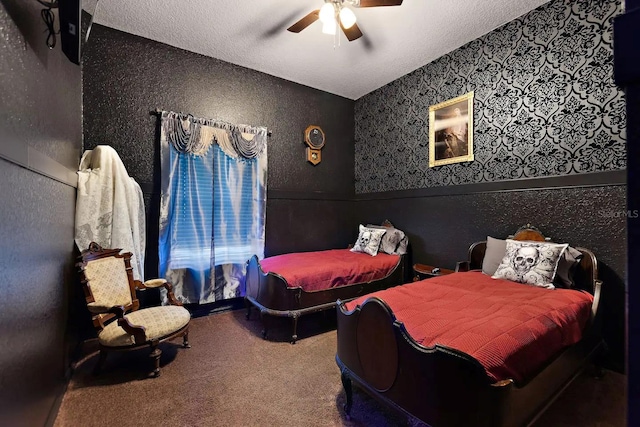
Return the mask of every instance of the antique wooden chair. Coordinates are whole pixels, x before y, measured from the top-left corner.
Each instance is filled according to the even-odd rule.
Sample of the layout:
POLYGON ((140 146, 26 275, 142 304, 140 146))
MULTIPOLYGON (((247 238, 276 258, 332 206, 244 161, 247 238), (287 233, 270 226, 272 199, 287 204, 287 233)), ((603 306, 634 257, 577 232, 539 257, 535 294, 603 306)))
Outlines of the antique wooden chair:
POLYGON ((87 250, 82 251, 77 263, 88 309, 92 315, 93 323, 97 331, 100 350, 100 356, 96 368, 96 373, 100 370, 109 351, 126 351, 149 347, 151 351, 150 356, 154 362, 153 376, 160 375, 160 357, 162 352, 158 347, 159 343, 182 335, 184 348, 189 348, 188 335, 190 314, 174 296, 171 284, 162 279, 147 280, 143 283, 133 279, 132 268, 130 264, 131 253, 120 254, 121 249, 104 249, 93 241, 87 250), (167 290, 168 299, 171 305, 139 309, 139 302, 136 296, 136 290, 163 287, 167 290))

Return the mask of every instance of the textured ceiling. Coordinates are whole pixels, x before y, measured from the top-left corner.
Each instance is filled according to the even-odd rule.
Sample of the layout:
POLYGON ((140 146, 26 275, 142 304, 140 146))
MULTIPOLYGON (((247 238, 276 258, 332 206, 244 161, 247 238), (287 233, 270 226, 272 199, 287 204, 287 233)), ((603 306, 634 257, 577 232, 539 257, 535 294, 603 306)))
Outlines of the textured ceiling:
POLYGON ((365 36, 351 43, 341 34, 340 45, 334 48, 334 37, 322 34, 319 20, 297 35, 285 29, 312 10, 317 9, 323 4, 322 0, 103 0, 98 3, 95 13, 96 23, 253 69, 352 99, 356 99, 402 76, 545 3, 547 0, 405 0, 403 6, 354 9, 358 24, 365 36))

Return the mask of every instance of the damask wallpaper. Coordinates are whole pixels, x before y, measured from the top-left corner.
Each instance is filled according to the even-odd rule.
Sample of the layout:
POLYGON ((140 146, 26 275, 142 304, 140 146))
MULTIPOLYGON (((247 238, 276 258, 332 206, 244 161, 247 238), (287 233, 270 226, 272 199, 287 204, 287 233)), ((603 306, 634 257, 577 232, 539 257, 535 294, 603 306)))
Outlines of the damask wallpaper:
POLYGON ((625 169, 626 118, 624 94, 613 83, 613 49, 612 18, 621 12, 621 0, 554 0, 359 99, 355 106, 355 169, 356 193, 411 189, 439 186, 625 169), (474 90, 474 149, 475 161, 429 168, 429 106, 469 92, 474 90))

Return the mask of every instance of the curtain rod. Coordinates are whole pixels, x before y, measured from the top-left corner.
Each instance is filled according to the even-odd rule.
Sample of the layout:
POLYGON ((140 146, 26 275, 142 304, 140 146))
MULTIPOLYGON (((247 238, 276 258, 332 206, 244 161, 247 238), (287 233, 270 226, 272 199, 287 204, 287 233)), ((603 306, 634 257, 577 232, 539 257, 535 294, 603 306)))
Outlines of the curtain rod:
MULTIPOLYGON (((163 111, 162 109, 156 108, 155 110, 151 110, 150 113, 150 115, 161 115, 163 111)), ((267 136, 270 137, 272 136, 272 134, 271 130, 267 130, 267 136)))

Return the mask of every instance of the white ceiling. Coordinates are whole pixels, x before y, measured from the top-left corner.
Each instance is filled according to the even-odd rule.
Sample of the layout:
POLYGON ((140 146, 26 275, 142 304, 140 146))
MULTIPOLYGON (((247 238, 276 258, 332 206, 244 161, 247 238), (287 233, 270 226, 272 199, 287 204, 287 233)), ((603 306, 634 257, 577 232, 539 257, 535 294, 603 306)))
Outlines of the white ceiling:
POLYGON ((350 43, 341 34, 340 46, 334 48, 334 38, 321 33, 321 22, 316 22, 298 34, 290 33, 286 29, 309 12, 320 7, 324 0, 102 0, 97 5, 95 16, 96 23, 154 40, 190 51, 213 57, 352 99, 356 99, 412 71, 545 3, 548 0, 405 0, 402 6, 353 9, 364 37, 350 43))

